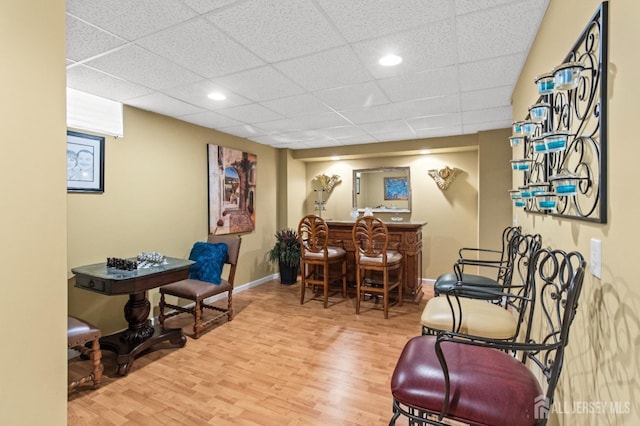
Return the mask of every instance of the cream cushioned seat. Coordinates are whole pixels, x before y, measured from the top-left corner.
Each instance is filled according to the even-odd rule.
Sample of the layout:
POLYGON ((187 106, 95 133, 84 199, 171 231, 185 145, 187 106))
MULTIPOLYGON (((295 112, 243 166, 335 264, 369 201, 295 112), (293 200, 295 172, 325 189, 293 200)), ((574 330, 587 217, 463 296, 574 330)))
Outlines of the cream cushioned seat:
MULTIPOLYGON (((517 329, 517 318, 509 311, 497 305, 482 300, 463 298, 459 298, 460 305, 462 310, 462 323, 459 330, 453 330, 452 310, 446 297, 442 296, 430 299, 424 308, 421 318, 422 325, 432 330, 453 331, 465 334, 497 339, 508 339, 514 337, 517 329)), ((451 303, 454 308, 456 325, 460 321, 457 302, 455 298, 451 296, 451 303)))

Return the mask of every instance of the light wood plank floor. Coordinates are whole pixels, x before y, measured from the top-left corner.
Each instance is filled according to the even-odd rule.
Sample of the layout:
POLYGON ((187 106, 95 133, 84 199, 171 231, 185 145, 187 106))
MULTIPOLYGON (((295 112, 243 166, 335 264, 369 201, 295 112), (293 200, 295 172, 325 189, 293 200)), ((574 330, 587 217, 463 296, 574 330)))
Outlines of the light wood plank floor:
MULTIPOLYGON (((407 302, 402 306, 391 306, 388 320, 384 320, 381 303, 370 300, 363 302, 360 315, 356 316, 353 296, 344 299, 337 293, 330 297, 330 305, 325 311, 319 298, 299 305, 300 283, 288 286, 272 281, 234 295, 235 319, 231 322, 222 321, 197 340, 192 339, 188 316, 180 316, 167 321, 169 326, 181 326, 189 337, 184 348, 159 345, 152 351, 138 358, 127 377, 115 376, 115 354, 103 351, 105 370, 102 387, 96 390, 86 387, 70 395, 68 403, 68 425, 79 425, 385 425, 392 415, 390 377, 401 350, 409 338, 420 334, 420 316, 427 297, 418 304, 407 302)), ((88 362, 76 358, 69 363, 69 376, 89 370, 88 362)), ((313 296, 311 290, 307 290, 307 297, 313 296)))

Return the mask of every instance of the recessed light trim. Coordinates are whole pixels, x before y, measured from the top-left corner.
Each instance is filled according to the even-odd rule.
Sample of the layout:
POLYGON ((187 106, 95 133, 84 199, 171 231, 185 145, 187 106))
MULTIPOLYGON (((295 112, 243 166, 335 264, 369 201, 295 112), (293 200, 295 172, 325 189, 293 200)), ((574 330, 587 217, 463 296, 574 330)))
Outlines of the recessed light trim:
POLYGON ((209 94, 208 97, 209 98, 213 100, 219 101, 226 100, 226 95, 220 92, 213 92, 209 94))
POLYGON ((394 54, 387 54, 379 59, 379 64, 383 66, 395 66, 401 63, 403 59, 399 56, 394 54))

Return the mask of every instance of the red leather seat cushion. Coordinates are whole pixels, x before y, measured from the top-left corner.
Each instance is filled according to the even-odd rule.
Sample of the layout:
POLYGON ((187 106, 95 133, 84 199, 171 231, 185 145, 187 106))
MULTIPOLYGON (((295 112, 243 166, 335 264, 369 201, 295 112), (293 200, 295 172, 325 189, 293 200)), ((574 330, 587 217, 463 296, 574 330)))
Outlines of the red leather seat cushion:
MULTIPOLYGON (((535 398, 542 394, 539 383, 529 369, 519 361, 506 353, 493 349, 449 342, 443 342, 442 347, 449 370, 450 382, 450 402, 447 417, 467 423, 486 425, 534 425, 538 421, 534 416, 534 406, 535 398)), ((409 406, 438 414, 442 410, 445 393, 444 374, 435 352, 435 336, 418 336, 410 340, 406 345, 398 361, 391 380, 392 395, 398 401, 409 406)))

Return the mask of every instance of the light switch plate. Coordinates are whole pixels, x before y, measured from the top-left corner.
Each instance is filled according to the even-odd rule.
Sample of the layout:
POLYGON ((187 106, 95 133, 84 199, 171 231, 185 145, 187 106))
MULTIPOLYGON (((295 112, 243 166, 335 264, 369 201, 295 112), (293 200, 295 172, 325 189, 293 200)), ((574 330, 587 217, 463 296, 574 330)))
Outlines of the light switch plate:
POLYGON ((601 280, 602 266, 602 241, 595 239, 591 239, 590 262, 590 273, 601 280))

